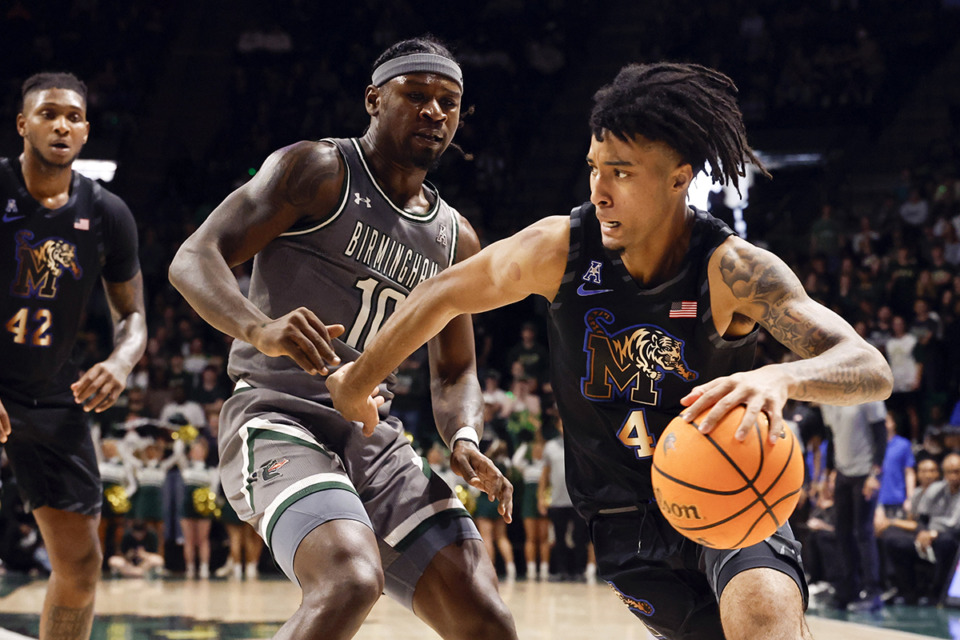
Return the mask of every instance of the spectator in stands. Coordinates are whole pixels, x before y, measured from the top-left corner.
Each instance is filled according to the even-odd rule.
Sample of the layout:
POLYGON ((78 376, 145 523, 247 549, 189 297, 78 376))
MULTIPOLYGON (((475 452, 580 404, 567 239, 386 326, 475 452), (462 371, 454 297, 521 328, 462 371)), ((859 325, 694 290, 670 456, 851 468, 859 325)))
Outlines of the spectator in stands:
POLYGON ((919 526, 916 507, 932 484, 940 479, 940 466, 934 458, 922 458, 916 465, 917 486, 911 498, 905 504, 905 513, 898 516, 888 516, 878 509, 875 526, 881 558, 885 585, 891 587, 885 600, 892 601, 900 594, 896 577, 890 557, 889 547, 892 539, 899 538, 903 546, 910 544, 914 539, 919 526))
POLYGON ((119 552, 107 559, 111 572, 115 575, 125 577, 148 577, 158 575, 161 571, 164 561, 162 556, 158 553, 159 545, 159 540, 155 533, 147 528, 143 522, 133 522, 125 532, 121 540, 119 552))
POLYGON ((887 442, 882 471, 875 522, 875 529, 888 518, 903 518, 909 510, 910 502, 916 486, 915 460, 910 440, 897 433, 897 423, 893 413, 887 413, 885 420, 887 442))
POLYGON ((844 406, 821 405, 824 421, 830 430, 833 462, 830 478, 835 505, 835 528, 843 579, 837 584, 833 606, 840 609, 875 610, 882 607, 879 558, 873 526, 881 475, 887 446, 886 411, 883 402, 877 401, 858 405, 844 406))
POLYGON ((530 322, 525 322, 521 328, 520 341, 510 348, 507 354, 507 361, 514 376, 520 375, 514 369, 515 363, 520 363, 523 374, 535 379, 534 390, 547 379, 548 351, 538 340, 537 324, 530 322))
POLYGON ((171 397, 169 402, 163 406, 159 416, 161 422, 176 424, 180 426, 191 425, 199 430, 205 426, 206 421, 203 409, 199 403, 187 399, 186 380, 172 381, 170 387, 171 397))
POLYGON ((951 452, 945 457, 942 464, 943 479, 931 484, 918 501, 916 508, 918 527, 912 539, 893 538, 888 541, 889 557, 896 573, 896 585, 904 602, 908 604, 930 604, 939 596, 952 569, 960 538, 960 453, 951 452), (917 565, 924 562, 932 564, 932 581, 919 583, 915 573, 917 565))
POLYGON ((547 579, 552 582, 592 580, 595 575, 595 565, 591 570, 589 575, 585 575, 586 568, 586 551, 588 538, 585 522, 575 511, 566 486, 563 444, 563 421, 558 417, 555 422, 558 436, 545 442, 543 456, 544 461, 538 491, 538 508, 541 515, 549 517, 553 530, 553 544, 550 555, 553 572, 547 579))
POLYGON ((920 436, 919 391, 922 378, 922 364, 915 358, 915 350, 918 343, 917 337, 907 331, 907 326, 903 316, 895 315, 892 321, 892 336, 886 343, 886 356, 892 370, 894 380, 893 391, 888 401, 889 409, 905 416, 908 421, 911 440, 918 441, 920 436))

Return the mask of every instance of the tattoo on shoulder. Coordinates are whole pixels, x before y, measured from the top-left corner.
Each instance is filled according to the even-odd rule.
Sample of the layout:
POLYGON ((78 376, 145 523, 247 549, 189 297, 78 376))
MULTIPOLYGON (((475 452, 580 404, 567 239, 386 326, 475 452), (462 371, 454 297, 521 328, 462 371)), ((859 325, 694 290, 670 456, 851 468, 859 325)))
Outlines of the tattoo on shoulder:
POLYGON ((741 251, 730 249, 721 257, 719 268, 724 282, 736 298, 758 309, 761 314, 755 319, 769 331, 776 340, 802 357, 810 357, 821 353, 836 343, 837 338, 822 325, 796 311, 790 303, 798 301, 803 294, 802 286, 788 267, 773 256, 763 251, 741 251))
POLYGON ((312 145, 303 144, 295 147, 286 153, 277 167, 279 190, 285 200, 291 205, 299 207, 306 205, 318 197, 322 188, 338 178, 339 174, 339 163, 331 163, 323 162, 316 148, 312 145))

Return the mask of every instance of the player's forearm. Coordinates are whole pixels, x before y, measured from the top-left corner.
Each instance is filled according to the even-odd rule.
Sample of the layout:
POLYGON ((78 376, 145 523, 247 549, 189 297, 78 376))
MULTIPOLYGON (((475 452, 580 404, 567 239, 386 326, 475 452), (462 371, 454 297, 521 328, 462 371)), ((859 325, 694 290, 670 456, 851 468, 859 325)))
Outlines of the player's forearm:
POLYGON ((452 449, 453 439, 459 430, 465 427, 475 429, 478 441, 483 435, 483 395, 475 373, 466 371, 453 382, 434 379, 431 384, 434 417, 436 422, 438 432, 445 443, 452 449))
POLYGON ((864 342, 860 344, 850 341, 844 341, 816 356, 803 360, 774 365, 788 380, 788 396, 796 400, 811 401, 840 406, 852 405, 887 399, 892 389, 892 375, 888 363, 876 349, 864 342))
POLYGON ((122 368, 126 375, 130 373, 145 351, 147 340, 147 331, 144 312, 138 311, 129 314, 116 322, 114 330, 114 348, 107 360, 115 363, 122 368))
POLYGON ((462 312, 440 301, 443 297, 430 293, 435 289, 441 276, 420 283, 405 301, 398 305, 397 309, 344 376, 344 386, 353 389, 371 389, 382 381, 410 355, 443 329, 451 320, 462 312))
POLYGON ((205 321, 220 331, 240 340, 251 342, 252 333, 270 319, 242 294, 236 279, 220 252, 215 247, 199 246, 189 240, 180 248, 170 266, 168 274, 170 282, 205 321))

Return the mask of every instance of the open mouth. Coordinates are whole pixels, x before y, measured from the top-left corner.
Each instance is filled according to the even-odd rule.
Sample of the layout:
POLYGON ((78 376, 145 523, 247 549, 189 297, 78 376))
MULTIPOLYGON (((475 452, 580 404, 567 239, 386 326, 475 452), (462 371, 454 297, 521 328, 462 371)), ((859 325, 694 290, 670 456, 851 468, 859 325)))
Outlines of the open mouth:
POLYGON ((417 132, 416 136, 425 140, 436 143, 443 143, 443 138, 441 135, 424 132, 417 132))
POLYGON ((51 145, 53 148, 62 151, 68 151, 70 147, 69 146, 68 144, 64 143, 60 142, 62 143, 55 143, 51 145))

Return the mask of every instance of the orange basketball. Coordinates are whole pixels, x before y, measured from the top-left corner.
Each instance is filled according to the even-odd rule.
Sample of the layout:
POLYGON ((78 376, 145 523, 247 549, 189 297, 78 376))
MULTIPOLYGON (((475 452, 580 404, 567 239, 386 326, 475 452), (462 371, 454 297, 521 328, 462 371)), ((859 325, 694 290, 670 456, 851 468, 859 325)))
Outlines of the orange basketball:
POLYGON ((790 428, 785 428, 786 438, 770 445, 768 417, 762 413, 744 441, 738 441, 733 437, 745 411, 744 405, 730 411, 709 434, 701 434, 696 425, 703 414, 692 424, 679 417, 673 419, 661 435, 653 454, 652 483, 657 502, 664 516, 681 534, 707 547, 722 549, 742 548, 762 541, 784 524, 797 505, 804 478, 804 465, 801 446, 790 428))

